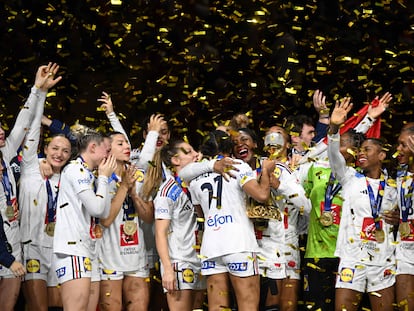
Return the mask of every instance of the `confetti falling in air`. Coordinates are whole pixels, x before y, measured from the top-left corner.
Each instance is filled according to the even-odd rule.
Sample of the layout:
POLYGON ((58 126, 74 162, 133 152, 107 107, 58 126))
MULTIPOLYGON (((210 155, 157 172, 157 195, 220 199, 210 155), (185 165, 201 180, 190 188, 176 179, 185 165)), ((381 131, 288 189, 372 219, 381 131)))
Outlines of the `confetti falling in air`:
POLYGON ((84 1, 52 0, 45 2, 34 2, 4 0, 0 6, 1 61, 0 104, 3 126, 7 129, 13 124, 17 110, 28 94, 38 62, 55 61, 61 65, 59 73, 64 78, 49 95, 45 113, 72 125, 78 119, 90 126, 101 129, 107 127, 107 120, 98 112, 96 100, 104 89, 111 93, 116 111, 128 117, 121 121, 130 132, 132 141, 141 142, 142 119, 149 114, 156 112, 164 113, 172 120, 175 131, 188 137, 190 142, 201 142, 205 132, 231 118, 234 113, 252 111, 250 116, 257 131, 273 123, 285 124, 283 118, 290 114, 305 113, 316 117, 312 104, 311 91, 319 87, 331 103, 344 96, 351 96, 356 110, 376 96, 391 91, 394 99, 383 120, 383 133, 392 141, 403 123, 412 119, 413 111, 413 14, 414 10, 412 1, 273 1, 264 0, 252 1, 166 1, 119 1, 84 1))

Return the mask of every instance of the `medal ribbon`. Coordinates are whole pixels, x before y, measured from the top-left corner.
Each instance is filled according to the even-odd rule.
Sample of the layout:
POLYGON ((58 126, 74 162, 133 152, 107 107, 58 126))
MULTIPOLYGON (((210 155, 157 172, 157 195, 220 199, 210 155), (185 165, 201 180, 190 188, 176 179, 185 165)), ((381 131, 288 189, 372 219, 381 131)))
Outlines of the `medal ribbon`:
POLYGON ((262 169, 261 164, 259 159, 257 157, 256 162, 256 167, 255 172, 256 170, 256 176, 259 177, 261 173, 262 169))
POLYGON ((379 218, 378 218, 381 207, 383 197, 383 193, 385 186, 385 178, 383 174, 381 174, 381 177, 378 189, 377 197, 375 201, 375 199, 372 187, 370 185, 367 178, 366 179, 367 188, 369 196, 371 208, 372 216, 374 219, 376 229, 381 229, 380 227, 380 223, 379 218))
MULTIPOLYGON (((99 218, 91 216, 90 234, 91 238, 96 239, 95 232, 94 233, 95 228, 99 223, 99 218)), ((81 161, 82 166, 86 169, 93 175, 92 171, 89 168, 82 157, 82 156, 79 155, 80 163, 81 161)), ((95 183, 93 184, 94 188, 94 192, 96 192, 96 187, 95 183)))
POLYGON ((115 173, 114 171, 112 174, 108 179, 108 184, 109 184, 113 181, 118 182, 119 180, 116 174, 115 173))
POLYGON ((411 179, 411 183, 409 187, 407 187, 406 178, 405 176, 402 182, 400 192, 401 208, 401 212, 402 222, 407 222, 408 218, 409 212, 412 206, 412 200, 413 188, 413 182, 412 184, 413 179, 411 179), (405 193, 405 189, 408 188, 408 191, 406 195, 405 193))
POLYGON ((7 205, 12 205, 11 198, 12 194, 13 196, 13 191, 12 187, 8 174, 7 168, 5 163, 3 159, 2 162, 2 164, 3 168, 4 168, 2 173, 3 177, 2 179, 2 183, 5 194, 6 195, 7 205))
POLYGON ((124 200, 122 208, 123 208, 123 220, 126 221, 130 221, 134 219, 135 213, 135 209, 132 200, 129 195, 127 195, 124 200))
POLYGON ((187 187, 184 186, 182 181, 180 177, 175 173, 174 172, 174 176, 175 180, 182 189, 185 194, 187 195, 191 202, 191 197, 187 187))
MULTIPOLYGON (((57 205, 58 191, 56 193, 55 198, 53 198, 53 194, 49 180, 50 179, 46 179, 45 184, 46 184, 47 196, 48 197, 47 202, 47 211, 46 224, 50 223, 51 222, 55 222, 56 208, 57 205)), ((58 190, 60 185, 58 183, 58 190)))
MULTIPOLYGON (((8 253, 12 254, 12 248, 9 242, 8 242, 6 234, 4 230, 0 230, 0 239, 4 241, 5 241, 6 246, 8 253)), ((0 218, 1 222, 0 225, 3 226, 4 226, 5 223, 8 223, 4 221, 0 213, 0 218)))
POLYGON ((329 180, 325 193, 324 207, 324 211, 329 212, 331 211, 332 202, 334 197, 339 191, 342 187, 341 184, 337 183, 335 184, 336 179, 335 178, 332 172, 331 172, 329 180))

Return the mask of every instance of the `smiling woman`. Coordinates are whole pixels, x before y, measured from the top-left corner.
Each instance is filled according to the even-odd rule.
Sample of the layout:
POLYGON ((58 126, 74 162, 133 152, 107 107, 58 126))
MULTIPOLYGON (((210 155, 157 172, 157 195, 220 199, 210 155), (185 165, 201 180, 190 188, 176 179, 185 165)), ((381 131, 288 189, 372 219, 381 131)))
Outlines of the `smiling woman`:
MULTIPOLYGON (((16 181, 10 167, 9 163, 16 153, 20 145, 24 142, 22 168, 22 174, 27 174, 29 163, 35 164, 32 173, 37 176, 38 186, 33 187, 35 180, 30 180, 30 186, 26 189, 37 192, 41 189, 45 190, 43 199, 47 198, 46 189, 46 182, 40 172, 37 154, 40 136, 40 122, 44 106, 47 91, 61 80, 61 76, 55 79, 49 72, 57 73, 59 66, 51 63, 39 67, 36 74, 35 83, 25 105, 17 117, 16 123, 8 137, 4 141, 4 131, 1 130, 1 150, 3 154, 2 164, 3 168, 2 189, 6 200, 1 208, 2 215, 4 220, 3 224, 7 240, 10 246, 10 252, 18 261, 22 261, 22 254, 21 241, 31 241, 32 235, 35 244, 44 237, 50 242, 50 238, 45 232, 46 227, 45 218, 46 210, 35 208, 43 216, 36 224, 36 217, 32 217, 33 202, 40 201, 42 207, 47 207, 46 201, 36 195, 27 202, 21 192, 17 199, 16 181), (38 226, 31 228, 29 224, 29 220, 38 226)), ((19 291, 21 282, 20 275, 17 278, 11 269, 0 269, 0 300, 6 304, 2 306, 6 310, 12 310, 16 301, 19 291)), ((38 256, 43 256, 45 274, 38 273, 40 268, 40 260, 28 261, 27 272, 35 272, 40 277, 45 279, 50 267, 52 253, 50 246, 47 252, 37 251, 38 256)), ((42 310, 47 307, 47 300, 43 300, 46 290, 45 282, 41 283, 45 286, 40 289, 38 301, 43 305, 42 310)), ((49 221, 54 223, 54 214, 55 206, 51 200, 49 221)), ((27 279, 34 275, 29 273, 27 279)), ((51 189, 50 195, 55 198, 53 194, 51 189)), ((21 183, 25 180, 22 176, 21 183)), ((23 254, 27 256, 28 252, 23 254)))

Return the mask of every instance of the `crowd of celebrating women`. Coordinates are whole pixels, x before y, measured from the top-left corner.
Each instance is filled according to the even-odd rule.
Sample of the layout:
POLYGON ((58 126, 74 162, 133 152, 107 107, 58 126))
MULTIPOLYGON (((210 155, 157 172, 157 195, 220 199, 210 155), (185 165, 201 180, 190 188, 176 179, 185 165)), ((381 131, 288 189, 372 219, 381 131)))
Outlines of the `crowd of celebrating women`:
POLYGON ((112 125, 106 134, 79 124, 71 128, 43 115, 47 92, 61 80, 58 64, 51 63, 39 67, 35 77, 35 83, 9 134, 0 129, 1 169, 0 205, 2 225, 0 231, 0 298, 3 310, 13 310, 21 290, 27 310, 253 310, 360 310, 365 296, 371 310, 414 310, 414 225, 413 221, 414 123, 402 124, 396 146, 395 161, 390 161, 380 131, 381 116, 392 102, 392 94, 386 93, 348 119, 353 106, 350 98, 342 98, 330 110, 321 91, 314 91, 313 102, 319 118, 316 122, 307 116, 297 115, 265 129, 263 151, 257 150, 260 140, 243 114, 235 115, 232 120, 211 131, 199 147, 171 133, 166 115, 154 114, 143 125, 144 143, 138 148, 133 148, 126 131, 116 116, 110 95, 104 92, 97 102, 112 125), (43 142, 42 129, 52 132, 43 142))

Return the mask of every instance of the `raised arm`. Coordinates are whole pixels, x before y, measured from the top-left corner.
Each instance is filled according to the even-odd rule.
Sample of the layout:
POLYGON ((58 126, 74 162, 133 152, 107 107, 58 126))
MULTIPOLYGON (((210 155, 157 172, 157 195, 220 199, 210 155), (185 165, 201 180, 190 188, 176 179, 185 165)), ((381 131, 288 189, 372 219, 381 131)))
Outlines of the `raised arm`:
POLYGON ((392 95, 388 92, 387 92, 379 99, 378 95, 374 100, 378 100, 378 104, 374 107, 371 103, 369 105, 367 113, 361 122, 355 127, 355 131, 364 134, 368 132, 368 131, 374 123, 377 118, 381 116, 388 108, 392 99, 392 95))
POLYGON ((337 101, 334 109, 331 115, 330 122, 330 126, 328 134, 328 157, 331 168, 333 173, 340 183, 344 183, 345 179, 346 171, 346 162, 344 158, 340 152, 340 138, 339 129, 341 125, 346 121, 347 115, 352 108, 352 104, 349 97, 342 99, 342 102, 337 101))
POLYGON ((158 114, 153 114, 150 118, 148 125, 147 123, 147 128, 148 132, 143 146, 136 163, 137 166, 145 170, 149 167, 150 160, 152 161, 156 150, 156 146, 159 134, 162 128, 162 125, 166 123, 162 115, 158 114))
POLYGON ((35 78, 35 86, 32 87, 31 92, 24 106, 20 111, 16 119, 14 126, 6 140, 6 143, 2 150, 7 162, 15 155, 25 136, 27 128, 29 128, 36 113, 36 107, 39 105, 44 105, 48 89, 52 87, 61 80, 62 77, 54 77, 60 67, 56 64, 49 63, 48 65, 40 66, 37 71, 35 78))
POLYGON ((100 107, 101 110, 105 111, 107 117, 110 122, 113 129, 113 130, 121 133, 125 136, 128 141, 129 145, 130 143, 129 138, 126 132, 114 111, 113 104, 111 98, 111 97, 108 93, 104 92, 102 92, 102 94, 101 98, 97 99, 97 101, 102 103, 100 107))

